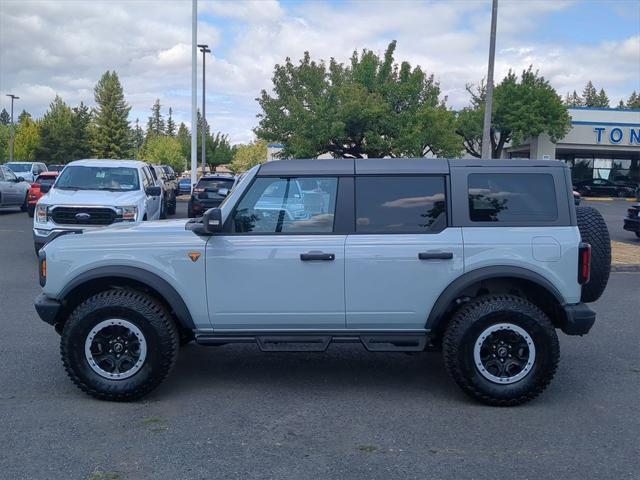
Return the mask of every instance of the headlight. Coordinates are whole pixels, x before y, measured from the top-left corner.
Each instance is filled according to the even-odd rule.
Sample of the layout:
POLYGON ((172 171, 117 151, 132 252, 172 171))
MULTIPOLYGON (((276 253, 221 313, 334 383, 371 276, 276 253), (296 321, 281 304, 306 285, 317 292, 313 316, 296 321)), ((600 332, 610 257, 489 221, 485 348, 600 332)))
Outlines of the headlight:
POLYGON ((123 207, 117 207, 116 211, 123 221, 135 221, 137 217, 138 210, 136 206, 127 206, 123 207))
POLYGON ((48 207, 47 205, 37 204, 36 206, 35 215, 36 223, 46 223, 48 219, 48 207))

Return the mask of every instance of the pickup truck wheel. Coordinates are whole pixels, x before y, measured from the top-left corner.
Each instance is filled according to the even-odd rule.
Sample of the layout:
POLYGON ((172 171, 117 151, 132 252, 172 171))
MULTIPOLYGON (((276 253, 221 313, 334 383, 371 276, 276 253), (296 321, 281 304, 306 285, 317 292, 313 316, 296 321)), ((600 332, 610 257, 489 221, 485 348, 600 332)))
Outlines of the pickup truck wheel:
POLYGON ((64 326, 61 337, 61 355, 65 369, 73 382, 83 391, 99 399, 119 401, 127 401, 139 398, 148 393, 164 380, 175 363, 179 346, 179 335, 177 329, 165 307, 156 299, 144 293, 126 289, 115 289, 99 293, 87 299, 75 309, 64 326))
POLYGON ((590 281, 582 286, 581 302, 593 302, 600 298, 607 285, 610 273, 611 265, 611 242, 607 226, 600 212, 594 208, 590 207, 577 207, 576 211, 578 227, 580 232, 582 241, 590 244, 592 249, 590 281))
POLYGON ((458 310, 447 327, 443 340, 443 354, 447 371, 461 388, 470 396, 488 405, 501 406, 511 406, 521 404, 534 398, 546 388, 555 374, 559 358, 559 343, 554 327, 549 319, 537 306, 522 298, 511 295, 489 295, 469 302, 458 310))

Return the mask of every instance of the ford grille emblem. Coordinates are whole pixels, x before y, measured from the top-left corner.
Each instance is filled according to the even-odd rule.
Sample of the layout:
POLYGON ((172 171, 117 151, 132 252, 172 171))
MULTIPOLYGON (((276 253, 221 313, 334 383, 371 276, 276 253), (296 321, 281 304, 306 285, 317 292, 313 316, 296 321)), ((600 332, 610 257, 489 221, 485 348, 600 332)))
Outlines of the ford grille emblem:
POLYGON ((91 215, 87 213, 78 213, 75 215, 75 219, 78 221, 82 222, 87 221, 91 219, 91 215))

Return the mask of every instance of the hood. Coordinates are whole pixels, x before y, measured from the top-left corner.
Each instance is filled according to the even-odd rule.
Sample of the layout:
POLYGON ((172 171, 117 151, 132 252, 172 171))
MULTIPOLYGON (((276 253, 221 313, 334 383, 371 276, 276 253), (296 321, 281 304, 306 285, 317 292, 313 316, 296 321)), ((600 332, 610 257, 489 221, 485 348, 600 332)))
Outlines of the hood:
POLYGON ((66 190, 58 189, 54 187, 41 199, 41 203, 49 205, 71 205, 94 206, 123 206, 136 205, 139 201, 142 194, 140 190, 118 192, 110 191, 82 190, 66 190))
POLYGON ((109 226, 103 227, 97 229, 85 230, 84 235, 97 236, 114 233, 118 235, 139 234, 151 233, 156 234, 164 234, 185 231, 185 225, 189 219, 173 219, 169 220, 147 221, 137 223, 129 222, 116 223, 109 226))

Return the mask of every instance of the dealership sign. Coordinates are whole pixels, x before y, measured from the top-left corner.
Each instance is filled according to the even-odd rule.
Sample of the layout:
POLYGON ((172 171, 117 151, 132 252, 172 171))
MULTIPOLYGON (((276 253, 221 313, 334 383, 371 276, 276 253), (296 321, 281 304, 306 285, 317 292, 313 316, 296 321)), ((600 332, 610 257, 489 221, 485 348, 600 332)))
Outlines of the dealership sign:
POLYGON ((640 128, 626 127, 615 127, 611 128, 603 127, 594 127, 594 131, 596 136, 596 141, 598 144, 606 142, 613 144, 620 144, 622 143, 632 145, 640 145, 640 128))

